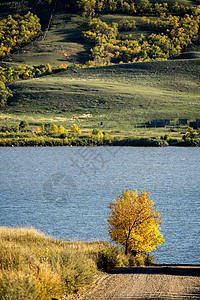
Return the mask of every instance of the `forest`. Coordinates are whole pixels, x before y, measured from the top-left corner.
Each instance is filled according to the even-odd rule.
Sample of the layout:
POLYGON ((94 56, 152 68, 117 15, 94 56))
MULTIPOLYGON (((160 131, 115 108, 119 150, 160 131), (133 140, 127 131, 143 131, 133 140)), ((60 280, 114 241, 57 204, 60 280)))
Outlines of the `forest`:
MULTIPOLYGON (((125 1, 121 0, 92 0, 58 1, 47 0, 47 1, 37 0, 32 3, 33 7, 42 6, 50 6, 54 7, 67 8, 83 14, 85 18, 85 26, 87 29, 82 32, 83 37, 91 46, 91 54, 90 59, 86 65, 93 66, 114 63, 126 63, 140 61, 159 60, 171 58, 177 56, 183 51, 193 44, 199 42, 200 6, 185 6, 176 2, 170 3, 152 3, 148 0, 125 1), (121 14, 122 18, 117 22, 106 22, 101 20, 101 16, 106 13, 117 14, 121 14), (150 34, 142 35, 136 37, 135 33, 138 29, 137 26, 141 26, 150 34), (133 19, 128 19, 129 14, 131 16, 140 16, 140 24, 133 19)), ((37 36, 41 30, 41 26, 38 17, 29 12, 23 16, 17 14, 0 20, 0 59, 9 55, 11 51, 15 50, 37 36)))

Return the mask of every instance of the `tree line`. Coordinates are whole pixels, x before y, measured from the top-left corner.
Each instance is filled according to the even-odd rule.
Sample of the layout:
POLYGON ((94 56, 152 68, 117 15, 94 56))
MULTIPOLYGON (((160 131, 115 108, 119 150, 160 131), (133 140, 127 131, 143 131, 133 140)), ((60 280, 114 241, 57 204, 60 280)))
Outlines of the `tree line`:
POLYGON ((145 17, 142 18, 143 25, 148 29, 150 26, 154 32, 147 36, 142 35, 138 38, 135 38, 132 34, 128 34, 122 39, 120 35, 120 30, 135 30, 136 26, 135 22, 127 20, 116 23, 108 24, 99 18, 93 18, 88 21, 88 30, 83 32, 83 37, 93 46, 91 49, 91 58, 96 63, 103 64, 125 62, 125 63, 129 62, 167 59, 178 55, 190 45, 194 43, 198 39, 200 16, 200 7, 194 7, 192 15, 186 14, 183 16, 175 16, 162 13, 159 18, 153 21, 145 17))

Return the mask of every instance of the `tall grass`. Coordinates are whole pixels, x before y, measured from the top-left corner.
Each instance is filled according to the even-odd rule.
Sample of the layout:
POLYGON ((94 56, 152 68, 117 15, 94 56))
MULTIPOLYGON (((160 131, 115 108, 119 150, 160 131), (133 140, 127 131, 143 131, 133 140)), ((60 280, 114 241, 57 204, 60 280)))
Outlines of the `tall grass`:
POLYGON ((117 266, 122 266, 129 263, 122 251, 106 242, 68 242, 54 239, 33 228, 16 228, 0 227, 0 300, 14 299, 24 299, 28 300, 35 299, 60 299, 65 296, 74 293, 81 293, 82 288, 92 283, 95 274, 101 270, 107 271, 117 266))
POLYGON ((136 265, 145 264, 145 258, 138 258, 134 260, 130 257, 125 256, 122 249, 107 242, 100 241, 92 242, 70 242, 54 239, 33 228, 16 228, 0 227, 0 299, 3 300, 13 299, 11 300, 54 299, 64 299, 68 294, 80 293, 86 286, 91 284, 96 274, 101 271, 109 271, 120 266, 136 265))

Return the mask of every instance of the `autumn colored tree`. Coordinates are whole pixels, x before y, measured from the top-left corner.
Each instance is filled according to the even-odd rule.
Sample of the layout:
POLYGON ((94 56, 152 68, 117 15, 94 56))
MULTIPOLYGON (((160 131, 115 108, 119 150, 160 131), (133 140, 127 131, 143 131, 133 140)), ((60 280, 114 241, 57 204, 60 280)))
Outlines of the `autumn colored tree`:
POLYGON ((125 254, 130 252, 135 255, 142 253, 146 253, 151 251, 164 242, 163 236, 160 232, 160 225, 162 221, 161 214, 160 212, 153 208, 154 202, 150 198, 149 194, 144 189, 139 196, 137 190, 133 191, 128 190, 122 193, 122 195, 118 195, 114 202, 110 202, 109 208, 111 209, 110 216, 108 219, 108 229, 111 240, 116 242, 121 245, 125 248, 125 254))
POLYGON ((81 134, 81 130, 79 129, 78 125, 72 125, 71 128, 71 132, 81 134))
POLYGON ((97 128, 93 129, 92 134, 97 136, 101 138, 103 137, 103 134, 101 130, 99 129, 95 129, 97 128))
POLYGON ((50 127, 49 132, 52 133, 58 133, 58 126, 55 124, 51 124, 50 127))
POLYGON ((39 134, 40 130, 39 126, 37 126, 36 129, 36 134, 39 134))
POLYGON ((10 54, 11 51, 17 48, 24 43, 28 42, 29 41, 36 36, 41 29, 41 26, 39 22, 39 18, 35 15, 34 15, 30 12, 29 11, 26 15, 22 16, 18 14, 13 15, 8 15, 8 17, 0 20, 0 57, 3 58, 10 54))
POLYGON ((58 128, 58 132, 61 134, 65 133, 66 131, 66 130, 61 124, 58 128))

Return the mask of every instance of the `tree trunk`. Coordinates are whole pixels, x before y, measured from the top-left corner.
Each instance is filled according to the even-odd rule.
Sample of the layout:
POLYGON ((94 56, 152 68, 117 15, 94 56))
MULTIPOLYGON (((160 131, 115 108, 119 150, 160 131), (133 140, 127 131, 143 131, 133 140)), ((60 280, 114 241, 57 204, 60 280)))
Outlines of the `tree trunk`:
POLYGON ((125 255, 129 254, 128 253, 128 239, 126 240, 125 251, 125 255))

